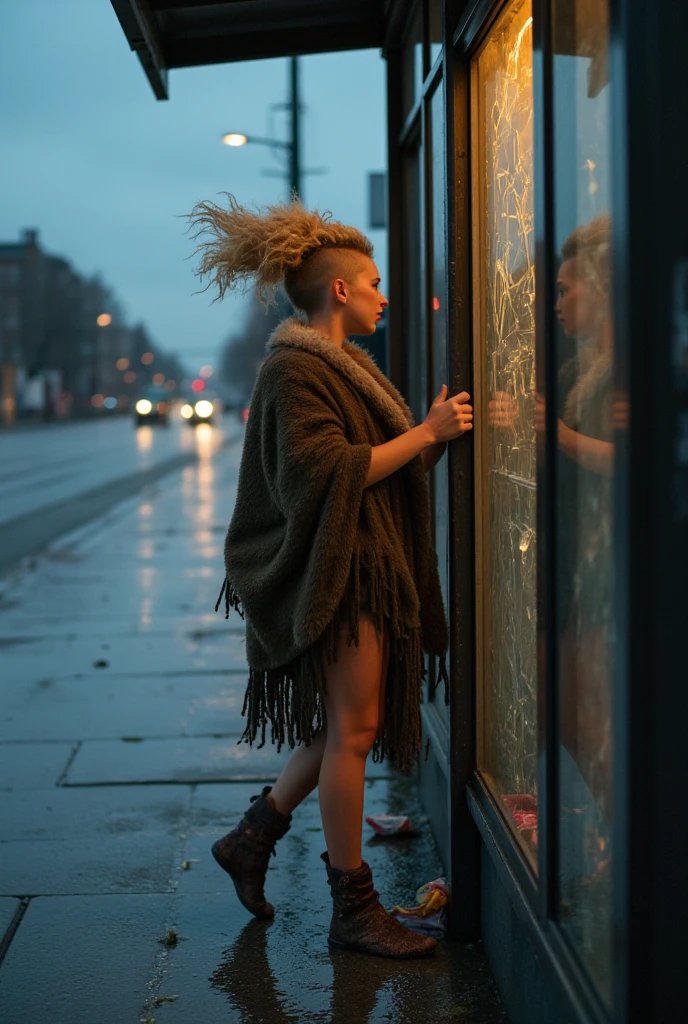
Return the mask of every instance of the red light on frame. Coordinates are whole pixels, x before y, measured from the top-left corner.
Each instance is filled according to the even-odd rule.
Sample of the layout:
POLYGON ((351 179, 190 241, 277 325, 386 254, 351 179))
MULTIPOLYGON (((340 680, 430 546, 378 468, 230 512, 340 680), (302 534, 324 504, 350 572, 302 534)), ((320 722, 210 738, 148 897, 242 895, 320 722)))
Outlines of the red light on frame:
POLYGON ((192 390, 195 392, 200 392, 204 390, 205 386, 205 381, 199 378, 194 380, 191 385, 192 390))
POLYGON ((434 311, 439 311, 440 307, 440 303, 438 298, 433 296, 432 305, 434 311))

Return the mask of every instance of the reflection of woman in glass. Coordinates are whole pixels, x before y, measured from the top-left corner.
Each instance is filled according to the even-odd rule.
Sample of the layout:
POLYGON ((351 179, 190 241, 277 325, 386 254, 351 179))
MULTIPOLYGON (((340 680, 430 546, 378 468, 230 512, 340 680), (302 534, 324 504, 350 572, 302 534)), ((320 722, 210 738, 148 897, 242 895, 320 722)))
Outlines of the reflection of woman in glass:
MULTIPOLYGON (((560 417, 557 422, 560 482, 560 582, 562 741, 576 761, 582 776, 608 818, 611 812, 611 655, 613 614, 612 481, 614 462, 613 433, 624 413, 613 401, 613 328, 610 291, 611 277, 611 233, 609 216, 601 216, 575 230, 563 244, 555 311, 567 337, 578 339, 578 352, 560 370, 560 417)), ((536 398, 536 429, 544 430, 544 401, 536 398)))

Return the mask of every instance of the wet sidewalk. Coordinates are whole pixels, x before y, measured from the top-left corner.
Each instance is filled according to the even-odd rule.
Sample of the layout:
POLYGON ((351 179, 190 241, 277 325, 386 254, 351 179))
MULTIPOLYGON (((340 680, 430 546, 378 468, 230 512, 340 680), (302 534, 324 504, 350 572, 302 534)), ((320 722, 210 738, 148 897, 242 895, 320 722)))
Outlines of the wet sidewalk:
MULTIPOLYGON (((433 960, 395 963, 327 949, 329 897, 320 854, 324 847, 315 796, 299 808, 268 874, 268 894, 278 910, 273 924, 252 921, 210 855, 210 842, 233 826, 260 786, 274 779, 286 756, 237 745, 246 673, 241 619, 226 620, 212 611, 222 577, 222 544, 234 498, 240 448, 232 441, 219 450, 200 433, 200 460, 114 507, 106 517, 65 538, 40 557, 2 580, 0 595, 0 943, 0 1018, 7 1024, 96 1024, 258 1022, 466 1022, 485 1024, 504 1020, 481 949, 444 941, 433 960)), ((417 886, 442 872, 413 784, 372 763, 366 789, 366 813, 409 811, 422 827, 422 837, 392 844, 371 844, 364 848, 385 906, 410 902, 417 886)))

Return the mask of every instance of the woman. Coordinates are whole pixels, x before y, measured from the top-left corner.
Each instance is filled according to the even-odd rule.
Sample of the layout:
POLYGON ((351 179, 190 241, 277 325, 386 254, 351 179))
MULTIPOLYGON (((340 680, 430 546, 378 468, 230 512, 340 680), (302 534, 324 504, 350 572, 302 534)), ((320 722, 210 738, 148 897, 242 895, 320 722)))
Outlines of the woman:
POLYGON ((416 427, 401 396, 364 352, 346 339, 351 334, 373 334, 386 306, 369 240, 359 232, 294 203, 249 212, 230 195, 227 209, 200 202, 190 216, 201 241, 199 274, 217 286, 220 298, 227 289, 254 282, 266 302, 280 285, 303 318, 286 319, 274 331, 251 398, 235 508, 225 542, 225 604, 245 613, 249 682, 244 705, 246 741, 265 740, 268 724, 273 742, 296 748, 273 788, 266 786, 235 829, 213 845, 213 856, 230 875, 242 904, 257 917, 272 917, 273 909, 263 896, 266 870, 277 840, 288 831, 293 811, 317 785, 327 852, 324 857, 334 903, 329 945, 391 957, 429 955, 437 943, 407 930, 382 909, 361 852, 364 773, 368 753, 389 757, 400 770, 410 770, 419 753, 423 651, 443 660, 447 645, 447 631, 431 534, 426 473, 440 458, 447 442, 472 428, 472 412, 466 392, 449 399, 444 386, 423 424, 416 427))

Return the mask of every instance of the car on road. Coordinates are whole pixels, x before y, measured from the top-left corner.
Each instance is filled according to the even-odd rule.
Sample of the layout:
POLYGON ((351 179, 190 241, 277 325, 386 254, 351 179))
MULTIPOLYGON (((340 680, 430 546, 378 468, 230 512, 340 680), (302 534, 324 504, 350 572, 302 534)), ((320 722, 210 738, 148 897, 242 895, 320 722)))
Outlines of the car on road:
POLYGON ((181 415, 189 424, 194 425, 201 423, 212 423, 216 411, 214 402, 207 399, 199 399, 193 403, 187 402, 180 408, 181 415))
POLYGON ((141 395, 135 403, 134 410, 134 417, 137 425, 154 424, 169 426, 169 417, 170 405, 168 392, 162 387, 151 386, 143 390, 141 395))

